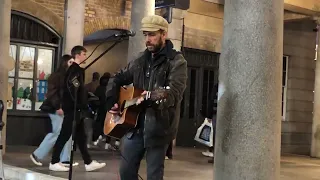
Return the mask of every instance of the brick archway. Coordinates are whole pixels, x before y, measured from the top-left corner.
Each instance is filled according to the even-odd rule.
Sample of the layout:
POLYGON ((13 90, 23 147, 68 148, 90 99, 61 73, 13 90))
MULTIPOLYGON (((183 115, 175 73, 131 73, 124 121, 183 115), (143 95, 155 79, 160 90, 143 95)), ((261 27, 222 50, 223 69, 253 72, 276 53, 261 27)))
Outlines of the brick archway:
POLYGON ((43 6, 39 5, 39 4, 29 0, 15 0, 13 1, 12 2, 12 10, 16 10, 17 11, 22 12, 35 17, 41 20, 51 27, 61 35, 63 34, 63 30, 64 24, 63 19, 62 19, 57 15, 48 9, 43 6))
POLYGON ((110 16, 112 17, 104 18, 96 18, 93 20, 92 20, 85 22, 84 36, 87 36, 101 30, 108 29, 129 29, 130 27, 130 19, 126 18, 127 17, 115 16, 110 16))

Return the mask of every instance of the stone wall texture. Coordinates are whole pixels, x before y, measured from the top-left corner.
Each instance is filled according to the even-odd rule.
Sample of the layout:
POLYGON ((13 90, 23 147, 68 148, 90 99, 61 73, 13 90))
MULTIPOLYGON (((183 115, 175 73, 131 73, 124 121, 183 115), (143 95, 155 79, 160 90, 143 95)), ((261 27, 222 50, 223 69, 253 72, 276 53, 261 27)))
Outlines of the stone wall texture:
POLYGON ((287 95, 286 104, 286 114, 285 119, 282 123, 281 149, 283 153, 290 153, 306 155, 310 154, 311 145, 313 109, 313 100, 314 96, 313 92, 314 88, 315 72, 315 60, 314 62, 315 53, 316 33, 311 30, 316 27, 315 23, 311 21, 302 21, 298 22, 284 23, 284 55, 289 56, 288 69, 287 95))

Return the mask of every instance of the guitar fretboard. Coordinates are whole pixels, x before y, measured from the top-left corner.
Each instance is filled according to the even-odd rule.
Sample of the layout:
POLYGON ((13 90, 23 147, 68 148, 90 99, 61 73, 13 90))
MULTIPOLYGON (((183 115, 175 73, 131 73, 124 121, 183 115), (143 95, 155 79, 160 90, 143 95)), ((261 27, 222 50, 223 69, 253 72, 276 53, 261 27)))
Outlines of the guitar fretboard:
POLYGON ((128 100, 125 102, 124 109, 125 109, 136 104, 138 99, 141 97, 137 97, 130 100, 128 100))

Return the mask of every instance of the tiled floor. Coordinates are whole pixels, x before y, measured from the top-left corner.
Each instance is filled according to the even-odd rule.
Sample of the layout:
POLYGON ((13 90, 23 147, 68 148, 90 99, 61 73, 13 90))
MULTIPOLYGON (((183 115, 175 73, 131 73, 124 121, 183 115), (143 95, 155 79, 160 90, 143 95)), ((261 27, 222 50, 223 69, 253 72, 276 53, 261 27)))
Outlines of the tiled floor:
MULTIPOLYGON (((176 148, 174 160, 166 161, 165 170, 165 180, 213 180, 213 165, 207 163, 207 159, 201 155, 201 150, 176 148)), ((315 159, 303 156, 295 156, 287 155, 282 157, 281 162, 281 180, 320 180, 320 159, 315 159)), ((76 160, 80 162, 80 166, 75 168, 74 173, 74 180, 118 180, 119 154, 111 152, 92 150, 91 153, 94 159, 102 160, 107 162, 107 167, 97 172, 92 172, 88 173, 84 171, 83 163, 80 160, 79 154, 76 155, 76 160)), ((64 173, 50 172, 48 169, 48 164, 49 160, 45 161, 45 166, 41 167, 36 167, 29 159, 29 155, 33 148, 31 147, 23 147, 19 148, 14 148, 15 150, 10 152, 10 148, 8 148, 9 152, 4 156, 4 162, 7 164, 24 168, 40 173, 46 174, 67 179, 69 173, 64 173)), ((141 176, 146 180, 145 171, 145 162, 143 161, 140 172, 141 176)), ((42 178, 38 178, 37 180, 42 180, 42 178)))

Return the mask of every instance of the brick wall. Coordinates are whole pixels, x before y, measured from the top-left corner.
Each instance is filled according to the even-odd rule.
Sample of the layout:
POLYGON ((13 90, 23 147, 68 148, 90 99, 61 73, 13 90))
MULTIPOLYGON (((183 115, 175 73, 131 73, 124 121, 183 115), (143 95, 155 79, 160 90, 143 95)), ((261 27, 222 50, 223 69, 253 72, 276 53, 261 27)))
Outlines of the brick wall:
MULTIPOLYGON (((113 16, 123 16, 130 17, 131 4, 130 0, 125 1, 121 0, 86 0, 86 2, 85 21, 88 21, 93 19, 97 17, 98 18, 103 18, 113 16)), ((61 18, 63 19, 64 13, 64 0, 31 0, 47 8, 56 14, 61 18)))
POLYGON ((52 11, 56 14, 61 18, 63 19, 64 13, 64 0, 31 0, 47 8, 52 11))
POLYGON ((285 23, 284 28, 284 55, 289 55, 287 91, 286 110, 286 119, 282 123, 281 148, 283 153, 291 153, 295 154, 308 155, 310 154, 311 144, 312 126, 313 96, 315 73, 315 63, 314 59, 315 53, 315 45, 316 33, 311 30, 316 26, 313 21, 297 22, 285 23))

